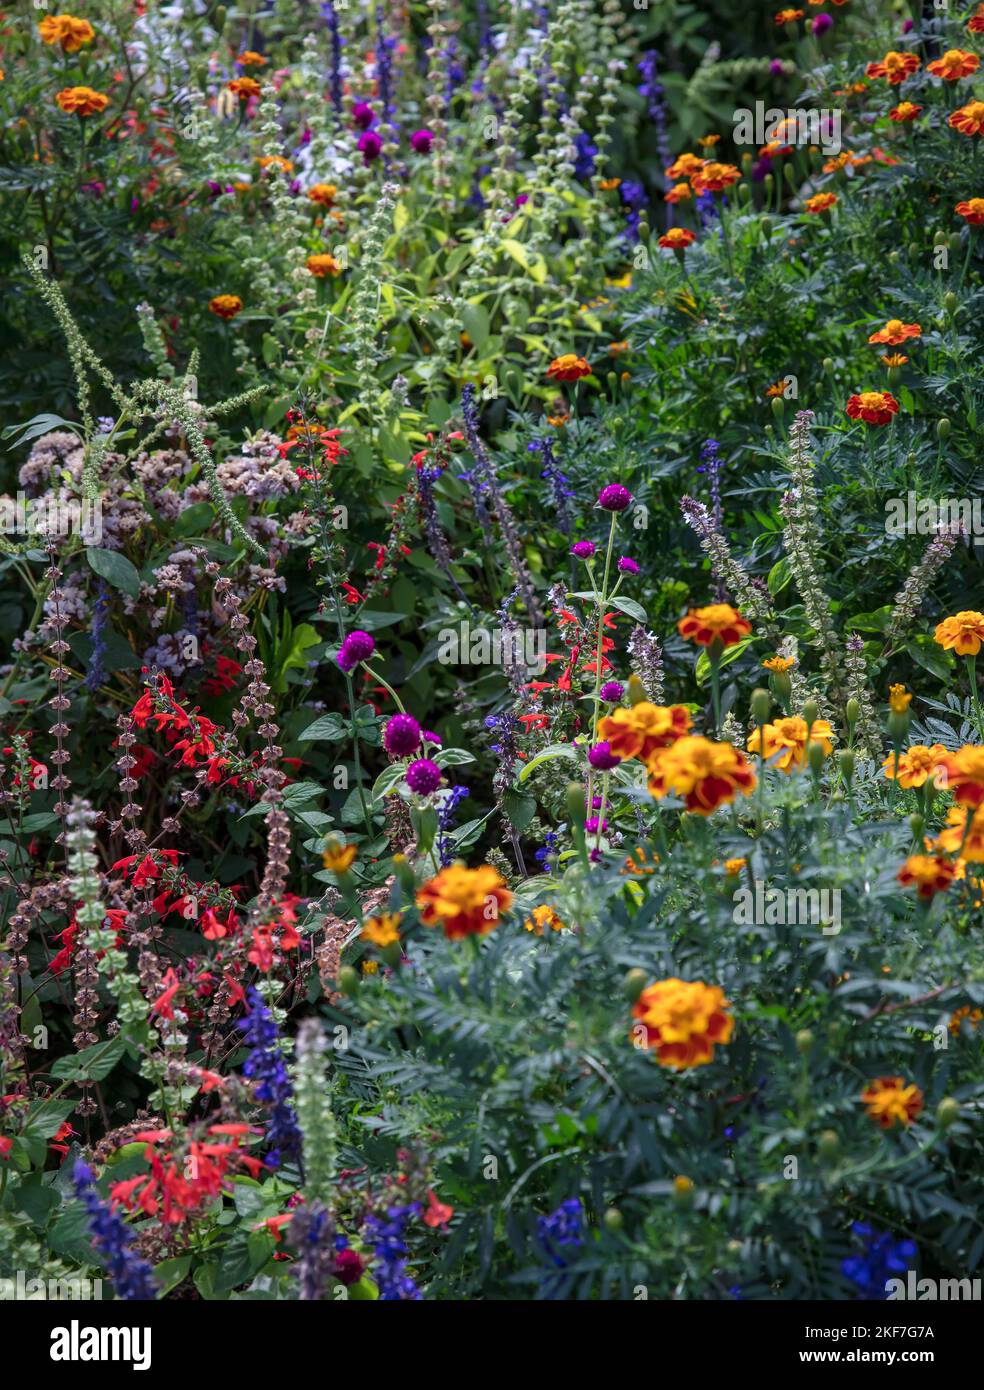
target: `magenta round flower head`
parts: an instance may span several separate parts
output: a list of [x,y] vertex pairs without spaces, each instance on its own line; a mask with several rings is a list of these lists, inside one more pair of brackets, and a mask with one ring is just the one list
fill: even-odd
[[385,749],[391,756],[404,757],[414,754],[420,746],[421,732],[418,721],[412,716],[405,714],[396,714],[391,717],[384,730],[383,741]]
[[410,146],[417,154],[426,155],[430,153],[434,136],[432,132],[425,127],[414,132],[410,138]]
[[589,749],[588,756],[588,761],[591,767],[599,771],[609,771],[618,766],[621,760],[618,756],[612,753],[609,741],[601,741]]
[[363,155],[364,161],[367,165],[379,157],[382,146],[381,138],[374,131],[368,130],[359,137],[358,148]]
[[833,27],[833,18],[825,12],[821,12],[812,20],[812,31],[814,35],[818,37],[827,32]]
[[621,512],[626,510],[631,504],[633,497],[629,490],[620,484],[612,483],[604,487],[601,491],[598,498],[598,504],[602,509],[613,512]]
[[441,769],[431,759],[417,759],[408,766],[406,774],[406,781],[411,790],[419,795],[427,795],[435,791],[440,786],[442,779]]
[[640,570],[639,564],[629,557],[621,557],[617,563],[617,568],[622,574],[635,575],[639,574]]
[[345,637],[337,657],[337,663],[344,672],[349,673],[361,662],[369,660],[375,651],[375,641],[369,633],[361,630],[354,630]]
[[[585,831],[589,834],[596,833],[599,829],[599,817],[590,817],[585,824]],[[608,825],[607,821],[600,821],[600,828],[602,832],[607,831]]]
[[914,29],[914,23],[913,19],[909,18],[903,22],[902,30],[903,34],[908,34]]
[[615,703],[619,702],[622,698],[624,693],[624,686],[619,681],[609,681],[602,685],[600,692],[600,698],[606,702]]
[[594,543],[589,541],[579,541],[574,544],[571,549],[571,554],[580,559],[588,559],[594,556],[596,552],[596,547]]
[[784,66],[782,60],[774,59],[770,63],[770,73],[774,76],[780,76],[784,74]]
[[440,736],[436,733],[425,729],[422,733],[423,739],[439,748],[443,747],[443,742]]
[[375,114],[371,107],[368,103],[360,101],[355,104],[352,112],[354,124],[362,131],[367,131],[375,122]]

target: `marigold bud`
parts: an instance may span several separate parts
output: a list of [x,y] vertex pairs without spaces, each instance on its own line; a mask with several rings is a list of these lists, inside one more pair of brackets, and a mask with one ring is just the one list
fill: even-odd
[[751,697],[750,705],[753,721],[758,728],[768,722],[772,701],[769,691],[759,687],[754,690]]
[[946,310],[949,314],[953,314],[959,305],[959,300],[957,295],[952,290],[944,296],[943,303]]
[[673,1197],[675,1205],[683,1210],[692,1207],[694,1195],[694,1185],[691,1179],[685,1176],[677,1176],[673,1182]]
[[951,423],[948,418],[944,417],[938,421],[936,429],[937,436],[940,441],[944,441],[948,438],[951,431]]
[[915,813],[910,816],[909,822],[914,838],[918,840],[921,838],[925,829],[925,819],[920,813]]
[[837,1156],[840,1145],[839,1135],[836,1131],[827,1129],[820,1134],[818,1144],[818,1150],[821,1156],[826,1159],[833,1159]]
[[797,1032],[795,1040],[797,1051],[802,1054],[808,1054],[812,1049],[815,1042],[815,1036],[809,1029],[804,1029]]
[[631,1003],[636,1003],[646,985],[648,975],[642,968],[633,968],[625,975],[623,983],[623,996]]
[[780,421],[783,419],[785,406],[784,399],[780,396],[774,396],[771,400],[771,408],[773,416]]
[[634,673],[629,676],[627,691],[628,703],[633,706],[638,704],[646,699],[646,692],[640,677]]
[[609,1231],[614,1232],[620,1231],[625,1223],[621,1212],[616,1208],[613,1207],[606,1210],[603,1218],[605,1226]]
[[819,776],[823,768],[825,755],[823,747],[820,743],[815,742],[811,742],[808,747],[808,760],[811,771],[815,776]]
[[860,714],[860,705],[856,698],[852,697],[847,702],[845,708],[846,721],[851,728],[856,724]]
[[961,1106],[954,1097],[944,1097],[939,1103],[936,1113],[939,1126],[943,1129],[947,1129],[959,1119]]
[[586,801],[585,796],[585,789],[581,783],[572,782],[568,784],[566,798],[567,814],[572,823],[576,825],[584,821]]
[[360,981],[360,976],[353,966],[345,966],[340,969],[337,978],[337,982],[341,991],[352,998],[359,989]]
[[854,773],[856,760],[853,751],[849,749],[842,749],[838,755],[838,759],[842,775],[847,783],[850,783]]
[[816,700],[809,698],[804,703],[802,711],[802,717],[806,721],[808,726],[812,728],[812,726],[820,717],[820,711]]

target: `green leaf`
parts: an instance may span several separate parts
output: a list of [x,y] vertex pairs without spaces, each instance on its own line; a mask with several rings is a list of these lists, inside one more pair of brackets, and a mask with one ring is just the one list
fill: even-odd
[[767,586],[771,595],[776,596],[791,582],[792,574],[788,558],[784,556],[777,561],[770,571],[767,580]]
[[401,762],[388,765],[379,775],[371,788],[370,800],[373,805],[380,801],[403,781],[405,774],[405,766]]
[[577,749],[572,745],[551,745],[526,763],[520,773],[518,779],[520,783],[524,782],[537,767],[543,763],[559,757],[573,758],[577,756]]
[[915,662],[939,679],[944,680],[950,677],[955,663],[952,653],[943,649],[936,643],[934,638],[926,634],[921,634],[911,639],[908,643],[906,649]]
[[184,1281],[191,1267],[193,1256],[189,1254],[167,1259],[154,1266],[153,1277],[161,1298]]
[[537,804],[534,796],[520,792],[515,789],[508,789],[503,798],[503,808],[506,815],[517,832],[521,834],[529,825],[536,814]]
[[278,650],[277,665],[278,673],[271,683],[273,691],[284,692],[287,687],[286,672],[292,668],[308,670],[308,659],[305,653],[312,647],[319,644],[322,640],[319,634],[310,624],[302,623],[292,630],[290,644],[286,651]]
[[488,338],[490,329],[489,316],[487,311],[481,304],[469,303],[464,306],[461,315],[462,326],[476,349],[481,350],[484,346]]
[[93,548],[86,548],[86,558],[91,569],[109,584],[134,598],[138,598],[140,591],[140,578],[135,566],[124,556],[118,552]]
[[77,1081],[83,1079],[94,1081],[101,1081],[111,1072],[124,1053],[125,1044],[122,1038],[116,1038],[87,1047],[78,1054],[58,1059],[51,1068],[51,1074],[59,1079]]
[[608,598],[606,606],[610,605],[629,616],[636,622],[644,625],[647,621],[647,615],[645,610],[637,601],[621,596]]
[[[722,654],[719,665],[722,668],[730,664],[738,658],[755,638],[751,635],[726,648]],[[710,676],[710,662],[705,648],[700,653],[696,663],[695,674],[698,684],[705,684]]]
[[432,760],[441,768],[468,764],[475,761],[474,756],[465,750],[457,748],[449,748],[441,750],[434,754]]
[[333,712],[321,716],[317,719],[298,735],[298,741],[303,742],[322,740],[336,742],[344,740],[348,735],[348,728],[339,715]]
[[207,531],[214,521],[215,513],[213,506],[207,502],[198,502],[181,511],[175,519],[173,524],[176,533],[184,537],[195,536],[202,532]]

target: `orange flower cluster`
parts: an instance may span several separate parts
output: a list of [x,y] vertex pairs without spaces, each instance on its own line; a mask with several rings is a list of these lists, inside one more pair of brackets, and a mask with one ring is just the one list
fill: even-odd
[[326,253],[308,256],[306,263],[306,268],[315,278],[335,277],[342,273],[343,266],[333,255]]
[[715,742],[700,736],[687,736],[679,739],[667,748],[653,753],[647,762],[649,791],[658,799],[674,792],[683,798],[688,812],[708,816],[721,805],[731,803],[739,794],[750,795],[757,783],[756,777],[744,754],[726,742]]
[[694,232],[685,228],[672,228],[658,238],[658,244],[663,248],[681,252],[696,241],[696,236]]
[[690,715],[684,706],[678,705],[667,707],[657,706],[644,700],[632,706],[618,708],[598,722],[598,738],[608,741],[612,754],[623,760],[635,759],[646,763],[656,751],[666,748],[688,733],[691,727]]
[[931,900],[938,892],[945,891],[951,884],[956,874],[956,864],[938,855],[934,856],[922,854],[908,856],[897,875],[898,880],[904,887],[915,887],[919,896],[925,900]]
[[235,318],[243,309],[243,302],[239,296],[231,294],[221,294],[212,298],[209,302],[209,310],[218,317],[227,320]]
[[415,898],[422,922],[428,926],[441,925],[447,940],[486,935],[494,929],[500,916],[509,909],[514,897],[498,871],[486,864],[472,870],[462,864],[454,864],[446,868],[422,885]]
[[920,337],[922,332],[920,324],[914,323],[907,324],[898,319],[892,319],[887,322],[883,328],[870,335],[868,339],[869,343],[897,346],[908,340]]
[[765,725],[752,731],[747,741],[748,751],[759,754],[773,766],[787,774],[805,764],[808,746],[811,742],[819,744],[823,749],[825,757],[833,752],[833,741],[836,737],[829,722],[825,720],[815,720],[811,728],[801,716],[789,716]]
[[895,51],[889,51],[880,62],[869,63],[866,68],[866,75],[870,78],[884,78],[893,86],[897,86],[920,67],[921,61],[915,54]]
[[899,410],[899,403],[889,392],[869,391],[851,396],[847,402],[846,413],[851,419],[861,419],[867,424],[881,426],[886,425]]
[[956,81],[977,71],[980,65],[980,58],[974,53],[958,49],[952,49],[945,52],[940,59],[928,63],[927,68],[928,72],[947,81]]
[[684,639],[706,647],[717,641],[724,647],[732,646],[751,632],[751,625],[732,605],[721,603],[693,610],[678,622],[678,631]]
[[249,77],[240,77],[232,80],[227,83],[228,90],[241,99],[259,98],[262,89],[259,81]]
[[549,380],[565,383],[575,382],[584,377],[591,375],[592,369],[589,363],[582,357],[574,353],[566,353],[554,359],[548,368],[546,374]]
[[947,751],[942,744],[928,745],[914,745],[899,755],[897,770],[895,755],[888,755],[883,764],[884,776],[889,779],[897,779],[899,786],[906,789],[922,787],[930,778],[934,777]]
[[898,104],[889,111],[889,119],[900,124],[909,123],[915,120],[921,113],[923,108],[917,104],[906,101]]
[[892,1128],[897,1122],[907,1126],[920,1115],[924,1105],[923,1093],[914,1083],[906,1083],[905,1078],[898,1076],[879,1077],[866,1088],[861,1097],[870,1118],[876,1120],[883,1129]]
[[810,214],[818,214],[828,211],[838,203],[837,195],[831,192],[823,192],[806,199],[804,203],[804,210]]
[[957,655],[975,656],[979,653],[984,637],[984,614],[974,610],[963,610],[939,623],[935,630],[935,641],[946,650],[954,650]]
[[86,20],[66,14],[46,17],[38,25],[40,36],[45,44],[52,45],[58,44],[65,53],[75,53],[94,39],[94,31],[92,25]]
[[63,89],[56,94],[56,102],[63,112],[84,117],[102,112],[108,104],[109,98],[87,86],[77,86]]
[[735,1022],[727,1010],[729,1005],[721,988],[699,982],[687,982],[674,977],[655,983],[643,990],[632,1010],[633,1015],[639,1022],[633,1027],[633,1037],[643,1039],[647,1048],[655,1051],[659,1066],[680,1070],[709,1063],[713,1060],[715,1045],[729,1043]]
[[984,101],[974,100],[951,114],[948,122],[951,127],[968,136],[979,136],[984,135]]
[[965,745],[954,753],[943,752],[937,764],[945,774],[945,787],[954,794],[955,801],[960,805],[979,807],[984,803],[984,746],[974,745]]
[[946,826],[932,844],[931,849],[959,855],[958,870],[961,861],[972,863],[984,863],[984,809],[959,805],[951,808],[947,816]]
[[978,226],[984,223],[984,198],[977,197],[959,202],[954,209],[970,226]]

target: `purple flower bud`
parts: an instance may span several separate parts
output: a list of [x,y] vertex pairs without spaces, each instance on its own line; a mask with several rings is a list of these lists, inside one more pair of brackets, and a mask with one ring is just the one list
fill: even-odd
[[606,741],[601,741],[593,746],[588,753],[588,761],[592,768],[599,771],[609,771],[618,766],[621,760],[611,752],[610,743]]
[[607,702],[614,703],[618,702],[622,699],[624,692],[624,686],[619,681],[609,681],[602,685],[600,692],[601,699]]
[[362,131],[367,131],[375,122],[376,117],[370,105],[364,102],[357,102],[353,108],[353,120],[355,125]]
[[367,131],[359,137],[358,148],[363,155],[364,162],[368,165],[378,158],[382,148],[382,143],[379,136],[373,131]]
[[353,630],[344,640],[337,656],[337,663],[342,670],[347,673],[351,672],[359,663],[370,659],[375,650],[375,641],[369,633],[361,630]]
[[406,774],[406,781],[411,790],[419,795],[427,795],[438,789],[442,780],[442,771],[431,759],[418,759],[409,765]]
[[420,726],[414,717],[404,714],[395,714],[387,723],[383,737],[384,747],[391,756],[400,757],[409,756],[416,752],[420,744],[421,734]]
[[634,560],[629,557],[621,557],[617,563],[618,570],[622,573],[632,575],[637,575],[640,571],[640,567]]
[[443,747],[443,742],[440,736],[434,732],[425,730],[422,733],[423,739],[439,748]]
[[571,550],[571,554],[580,559],[587,559],[593,557],[596,552],[596,548],[595,544],[589,541],[579,541],[572,546]]
[[430,153],[434,137],[432,132],[425,128],[423,128],[414,132],[410,138],[410,145],[415,152],[422,155],[426,155]]
[[784,74],[784,66],[782,60],[774,59],[770,63],[770,73],[774,76],[780,76]]
[[605,486],[601,491],[598,498],[598,504],[602,509],[613,512],[621,512],[626,510],[630,505],[633,499],[632,494],[621,484],[614,483]]
[[812,31],[815,36],[819,36],[830,30],[833,26],[833,18],[825,12],[821,12],[812,20]]
[[902,30],[903,34],[907,34],[913,30],[914,26],[914,21],[910,18],[903,22]]

